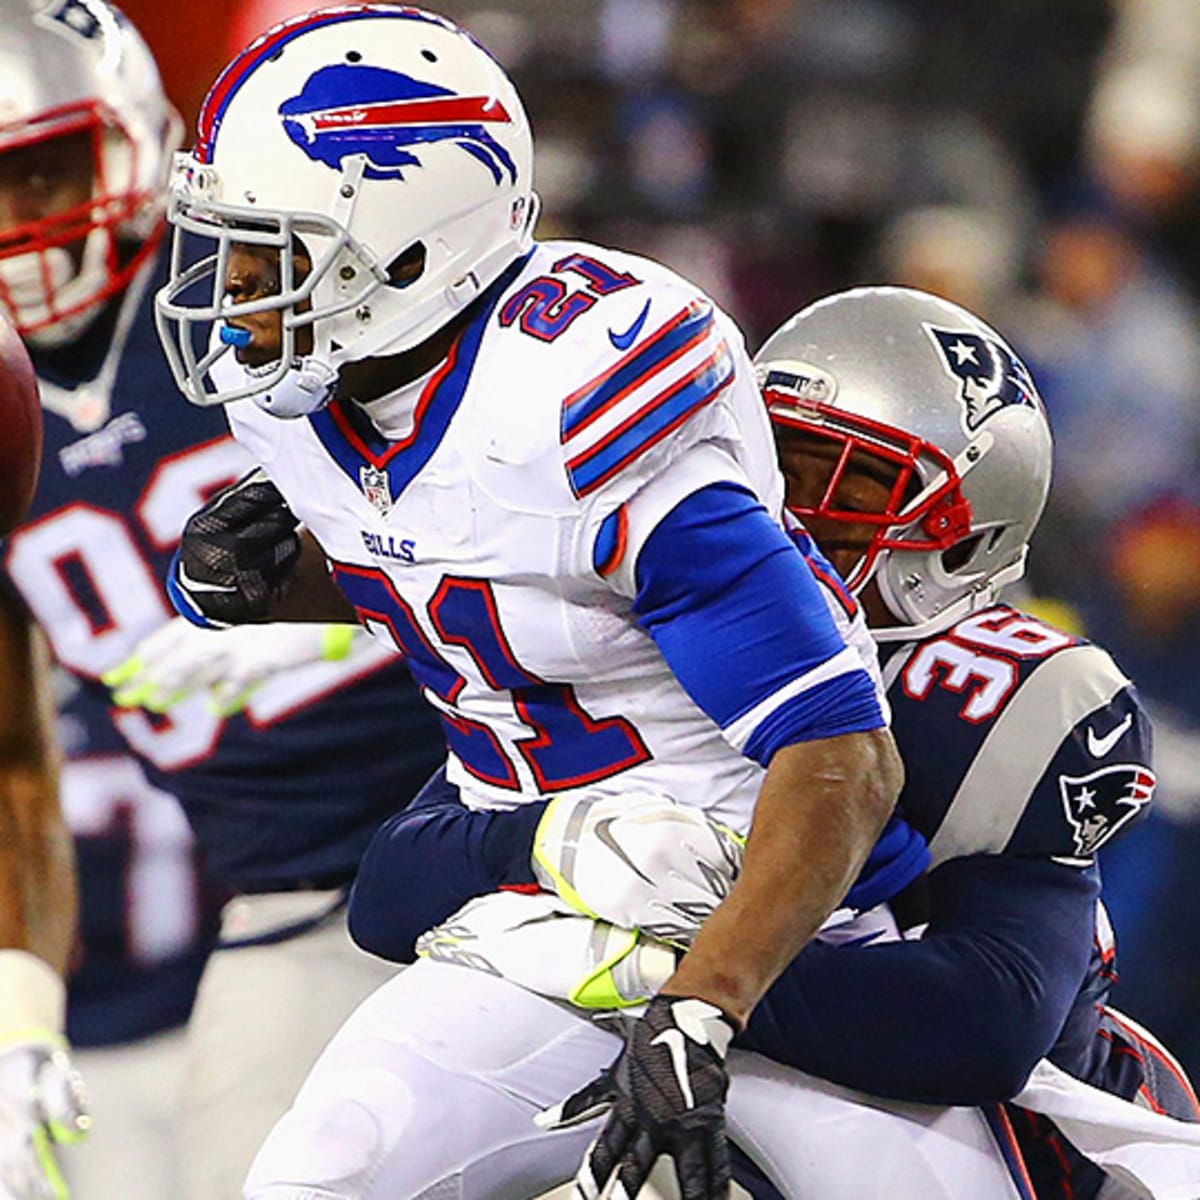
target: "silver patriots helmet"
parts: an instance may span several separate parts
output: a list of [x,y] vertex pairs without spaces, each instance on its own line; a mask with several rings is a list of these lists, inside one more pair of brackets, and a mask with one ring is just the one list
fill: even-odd
[[[893,286],[852,289],[818,301],[795,315],[768,339],[754,360],[772,422],[840,443],[843,448],[820,505],[792,510],[794,515],[874,525],[870,544],[846,582],[857,593],[873,578],[897,626],[874,632],[879,640],[897,640],[934,632],[993,602],[999,588],[1023,575],[1029,540],[1044,507],[1051,474],[1052,439],[1044,406],[1026,366],[997,332],[965,309],[927,293]],[[878,456],[899,472],[888,505],[878,513],[838,511],[834,501],[840,475],[854,453]]]
[[[161,235],[168,162],[181,137],[181,120],[166,98],[149,48],[124,15],[103,0],[0,0],[0,155],[43,145],[66,152],[90,156],[92,189],[85,202],[0,228],[0,309],[27,339],[51,345],[73,340],[110,297],[126,286],[154,249]],[[78,258],[69,249],[82,243]]]

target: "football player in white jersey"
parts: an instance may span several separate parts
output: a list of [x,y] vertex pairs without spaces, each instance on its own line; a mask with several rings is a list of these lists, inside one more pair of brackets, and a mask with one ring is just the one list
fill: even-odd
[[[788,508],[854,584],[853,597],[830,570],[828,586],[848,606],[862,605],[880,644],[895,736],[908,770],[899,808],[930,842],[931,870],[891,904],[906,938],[863,928],[826,930],[780,975],[735,1045],[891,1101],[983,1106],[1016,1161],[1022,1158],[1038,1196],[1126,1197],[1120,1177],[1145,1196],[1193,1195],[1200,1190],[1200,1107],[1185,1073],[1155,1038],[1110,1006],[1115,944],[1099,896],[1098,852],[1146,815],[1154,785],[1148,723],[1132,683],[1103,649],[999,601],[999,586],[1019,574],[1050,478],[1050,432],[1028,372],[1000,335],[966,311],[925,293],[898,288],[861,288],[811,304],[770,339],[756,357],[787,483]],[[650,996],[675,965],[663,914],[692,911],[717,878],[731,885],[740,855],[726,832],[658,797],[616,808],[565,796],[533,806],[540,814],[470,812],[443,781],[380,829],[363,859],[351,902],[351,930],[364,948],[402,962],[420,955],[500,974],[542,994],[604,1011]],[[604,1102],[604,1087],[589,1087],[562,1106],[568,1117],[585,1114]],[[556,832],[569,822],[575,830],[568,857]]]
[[[196,145],[175,171],[169,216],[177,230],[171,283],[158,295],[159,326],[182,388],[195,403],[227,403],[234,431],[269,473],[218,498],[191,521],[169,583],[178,608],[201,623],[230,624],[289,616],[355,616],[404,655],[446,724],[450,777],[474,808],[508,808],[583,789],[599,797],[662,791],[750,836],[737,885],[704,923],[689,954],[632,1029],[615,1076],[624,1146],[602,1141],[582,1170],[600,1188],[614,1173],[631,1196],[659,1152],[676,1155],[686,1197],[723,1193],[728,1175],[722,1128],[726,1046],[767,987],[846,894],[891,814],[901,775],[871,667],[781,525],[782,495],[768,424],[741,339],[730,321],[684,280],[651,261],[576,243],[533,244],[532,143],[519,99],[493,58],[448,21],[405,6],[367,5],[313,12],[268,31],[225,70],[203,106]],[[314,1130],[306,1163],[283,1159],[258,1174],[251,1194],[298,1196],[335,1185],[418,1196],[461,1171],[460,1149],[479,1140],[464,1129],[455,1144],[422,1136],[423,1115],[397,1104],[383,1142],[338,1134],[336,1162],[316,1163],[330,1143]],[[472,994],[454,1036],[467,1055],[433,1063],[446,1102],[468,1106],[489,1053],[511,1055],[538,1026],[524,994],[502,1021]],[[400,1048],[397,1100],[426,1068],[427,1020],[447,1016],[436,963],[389,999],[406,1010],[417,1064]],[[292,516],[274,547],[238,537],[250,488],[266,507]],[[612,1035],[577,1025],[591,1053],[551,1052],[554,1067],[572,1077],[612,1056]],[[577,1154],[576,1134],[543,1141]],[[527,1185],[543,1167],[509,1166]],[[192,247],[208,238],[213,254],[193,260]],[[901,849],[920,842],[896,823]]]

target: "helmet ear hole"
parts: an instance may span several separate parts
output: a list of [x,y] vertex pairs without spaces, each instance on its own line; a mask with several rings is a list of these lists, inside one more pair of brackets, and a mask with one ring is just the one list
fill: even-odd
[[978,555],[981,559],[992,553],[1002,539],[1008,524],[1001,524],[967,537],[942,552],[941,565],[948,574],[953,574],[963,569]]
[[960,570],[970,561],[986,534],[981,532],[967,537],[949,547],[942,553],[941,560],[942,566],[947,574],[952,574]]
[[388,286],[400,289],[410,286],[424,273],[426,262],[426,248],[423,242],[418,241],[410,245],[392,260],[387,269]]

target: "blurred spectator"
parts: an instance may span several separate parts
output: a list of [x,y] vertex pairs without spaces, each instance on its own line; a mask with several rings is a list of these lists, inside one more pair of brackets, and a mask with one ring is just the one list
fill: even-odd
[[[1058,319],[1042,327],[1040,339],[1028,347],[1049,410],[1056,441],[1055,484],[1031,566],[1035,584],[1083,606],[1090,624],[1116,614],[1097,581],[1109,568],[1105,541],[1118,521],[1148,505],[1162,493],[1187,489],[1200,440],[1200,328],[1195,303],[1176,275],[1119,221],[1101,208],[1069,216],[1049,225],[1039,265],[1045,293],[1058,306]],[[1119,627],[1096,631],[1119,652],[1123,641]]]
[[1200,24],[1194,0],[1117,0],[1117,22],[1099,69],[1087,121],[1083,158],[1117,206],[1137,223],[1143,235],[1155,239],[1195,292],[1200,291],[1200,226],[1195,217],[1200,201]]
[[1173,60],[1158,61],[1149,59],[1118,64],[1102,74],[1088,116],[1087,162],[1111,199],[1124,213],[1149,225],[1171,219],[1176,209],[1195,198],[1200,177],[1200,74]]
[[929,291],[979,313],[1006,331],[1013,327],[1003,319],[1021,280],[1022,242],[1015,224],[981,208],[963,204],[922,207],[904,212],[885,227],[876,250],[876,271],[880,280]]
[[1109,551],[1117,597],[1134,636],[1149,642],[1169,643],[1184,639],[1190,641],[1200,619],[1200,509],[1178,498],[1170,498],[1137,514],[1119,526]]

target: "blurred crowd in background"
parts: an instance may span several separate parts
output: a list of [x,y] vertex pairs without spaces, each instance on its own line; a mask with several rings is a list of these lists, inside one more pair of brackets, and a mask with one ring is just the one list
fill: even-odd
[[[1117,931],[1121,971],[1116,1004],[1149,1024],[1200,1077],[1200,474],[1200,19],[1195,0],[745,0],[442,0],[431,5],[476,33],[511,73],[530,110],[537,149],[536,185],[545,202],[539,236],[573,235],[650,254],[692,278],[740,320],[751,349],[797,308],[823,293],[858,283],[898,283],[929,289],[981,313],[1024,354],[1047,404],[1057,444],[1051,503],[1035,542],[1024,603],[1104,643],[1140,687],[1156,722],[1160,787],[1152,820],[1103,857],[1106,895]],[[157,53],[168,90],[190,123],[219,66],[267,25],[314,5],[278,0],[177,5],[125,0],[123,5]]]

